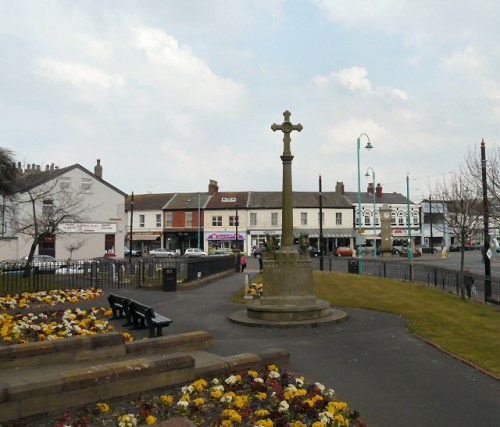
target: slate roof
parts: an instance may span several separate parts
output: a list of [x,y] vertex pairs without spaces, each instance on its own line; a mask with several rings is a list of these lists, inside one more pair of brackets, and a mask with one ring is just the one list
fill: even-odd
[[[156,194],[134,194],[134,210],[161,210],[166,203],[176,194],[174,193],[160,193]],[[127,196],[125,203],[125,210],[129,212],[130,208],[131,196]]]
[[14,192],[22,193],[26,191],[37,187],[62,176],[66,173],[74,169],[79,169],[101,183],[113,190],[121,194],[125,197],[126,193],[99,177],[79,164],[76,164],[65,167],[47,171],[46,170],[20,174],[13,185]]
[[[282,205],[282,192],[249,192],[249,202],[247,208],[254,209],[266,209],[271,208],[281,209]],[[293,192],[293,207],[298,208],[302,207],[309,208],[319,206],[319,192]],[[331,192],[323,192],[323,197],[322,204],[324,208],[351,208],[352,204],[348,199],[339,193]]]
[[173,197],[165,203],[162,209],[167,210],[189,210],[198,209],[198,201],[200,204],[200,208],[204,209],[211,197],[207,192],[193,192],[189,193],[175,193]]
[[[237,204],[241,208],[248,208],[248,204],[249,192],[217,192],[211,197],[206,206],[205,209],[210,210],[214,210],[235,209]],[[233,201],[228,201],[232,199],[236,199]]]
[[[385,204],[389,205],[396,204],[407,204],[407,197],[399,193],[394,192],[392,193],[383,193],[381,197],[376,197],[376,204]],[[347,191],[343,193],[347,199],[353,204],[358,204],[358,192],[347,192]],[[372,194],[365,191],[361,193],[361,204],[373,203],[373,194]],[[411,204],[415,204],[411,200],[410,201]]]

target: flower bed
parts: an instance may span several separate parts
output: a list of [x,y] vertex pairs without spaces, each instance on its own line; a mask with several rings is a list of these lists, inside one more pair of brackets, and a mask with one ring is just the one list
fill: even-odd
[[39,426],[108,426],[131,427],[144,424],[149,425],[177,417],[184,417],[201,426],[218,426],[291,427],[361,426],[365,425],[357,412],[349,409],[347,403],[335,399],[333,390],[326,390],[322,384],[318,383],[305,384],[304,379],[279,370],[275,365],[270,365],[260,373],[252,370],[245,371],[238,375],[216,378],[209,381],[200,379],[178,389],[145,393],[128,400],[119,400],[107,403],[100,402],[75,410],[69,410],[58,416],[24,420],[19,420],[9,426],[27,426],[35,423]]

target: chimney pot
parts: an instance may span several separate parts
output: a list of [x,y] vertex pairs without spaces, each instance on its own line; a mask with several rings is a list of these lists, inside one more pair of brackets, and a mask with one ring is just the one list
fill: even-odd
[[100,159],[97,159],[97,162],[95,167],[94,168],[94,174],[100,178],[102,179],[102,171],[103,169],[100,163]]
[[380,183],[377,183],[376,192],[376,196],[380,198],[383,194],[382,187]]

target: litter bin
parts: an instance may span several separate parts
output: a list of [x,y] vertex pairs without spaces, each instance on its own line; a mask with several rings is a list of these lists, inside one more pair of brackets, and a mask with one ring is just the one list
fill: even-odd
[[348,262],[348,273],[352,273],[359,274],[359,260],[357,259],[350,259]]
[[175,292],[177,289],[177,269],[172,267],[167,267],[162,269],[162,290],[168,292]]

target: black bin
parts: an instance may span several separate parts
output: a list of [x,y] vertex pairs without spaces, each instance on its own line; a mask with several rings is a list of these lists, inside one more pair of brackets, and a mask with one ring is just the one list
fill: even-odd
[[348,273],[352,273],[359,274],[359,260],[357,259],[349,259],[348,262]]
[[175,292],[177,289],[177,269],[172,267],[167,267],[162,269],[162,290],[168,292]]

